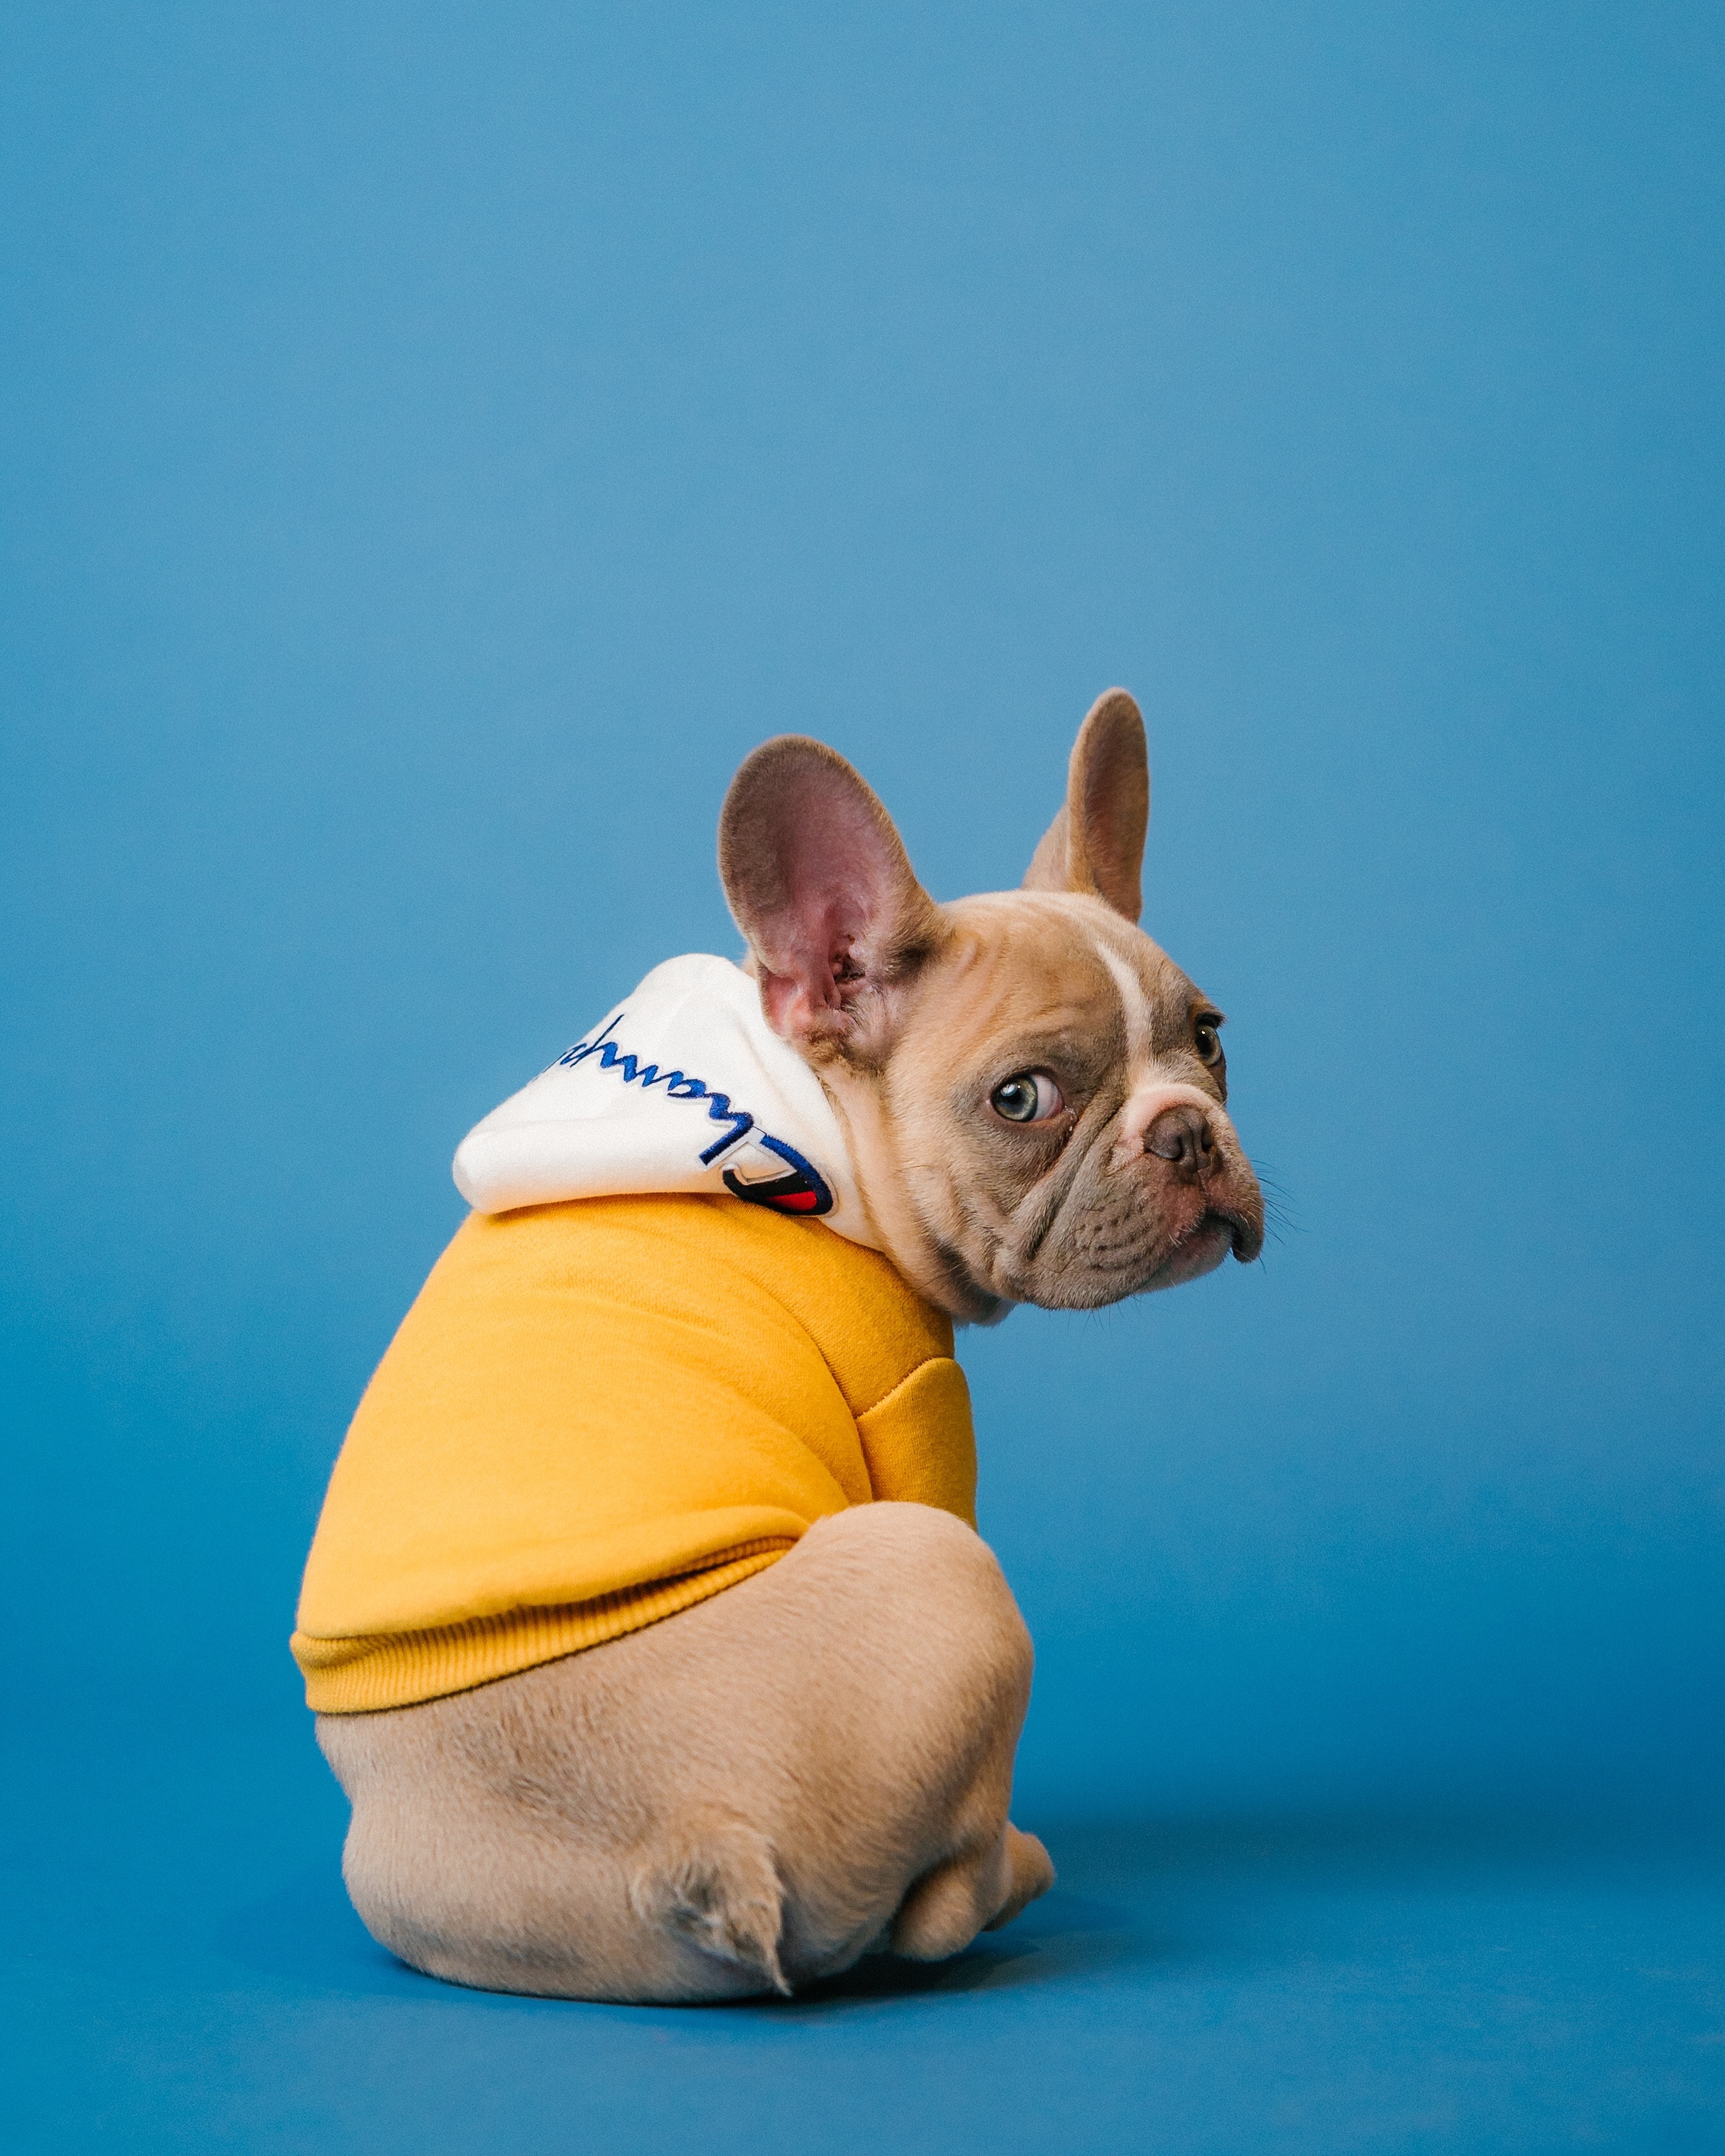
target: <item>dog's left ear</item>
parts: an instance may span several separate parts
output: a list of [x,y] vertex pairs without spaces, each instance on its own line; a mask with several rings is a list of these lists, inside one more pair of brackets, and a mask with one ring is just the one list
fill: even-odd
[[1142,913],[1141,870],[1149,813],[1149,779],[1145,732],[1138,705],[1127,691],[1115,688],[1097,699],[1080,729],[1070,762],[1067,800],[1039,844],[1024,881],[1024,888],[1096,895],[1135,924]]
[[890,816],[866,783],[838,752],[809,737],[786,735],[762,745],[742,765],[726,796],[719,825],[719,867],[728,903],[757,963],[763,1011],[775,1031],[798,1045],[833,1048],[865,1062],[884,1051],[891,1024],[891,991],[916,969],[939,938],[938,911],[918,881]]

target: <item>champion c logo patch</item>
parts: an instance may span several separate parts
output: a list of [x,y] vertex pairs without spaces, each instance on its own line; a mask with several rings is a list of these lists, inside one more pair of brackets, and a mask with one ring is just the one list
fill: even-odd
[[722,1179],[727,1189],[737,1198],[783,1213],[815,1219],[832,1211],[834,1202],[830,1190],[810,1161],[784,1142],[757,1129],[755,1134],[756,1143],[778,1157],[785,1165],[785,1171],[747,1181],[733,1168],[725,1168]]

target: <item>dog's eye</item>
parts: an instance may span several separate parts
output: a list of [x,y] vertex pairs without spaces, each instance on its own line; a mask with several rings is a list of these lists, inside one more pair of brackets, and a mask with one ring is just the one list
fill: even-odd
[[1017,1074],[1003,1081],[991,1094],[991,1104],[999,1115],[1009,1122],[1025,1124],[1045,1120],[1057,1113],[1065,1104],[1059,1086],[1048,1073],[1037,1071]]
[[1209,1020],[1200,1020],[1194,1028],[1194,1044],[1198,1054],[1206,1065],[1214,1065],[1220,1060],[1222,1050],[1216,1024]]

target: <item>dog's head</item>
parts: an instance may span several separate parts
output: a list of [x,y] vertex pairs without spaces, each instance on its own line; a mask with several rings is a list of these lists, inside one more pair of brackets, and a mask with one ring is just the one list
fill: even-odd
[[937,905],[919,885],[891,818],[860,776],[831,748],[802,737],[783,737],[757,749],[737,774],[721,817],[720,867],[731,907],[747,941],[767,1021],[815,1068],[847,1126],[859,1183],[882,1241],[905,1276],[954,1317],[987,1322],[1022,1301],[1051,1307],[1092,1307],[1197,1277],[1233,1255],[1250,1261],[1262,1245],[1263,1201],[1227,1111],[1220,1013],[1137,924],[1149,788],[1142,721],[1131,696],[1116,690],[1097,701],[1077,735],[1065,802],[1036,851],[1021,890]]

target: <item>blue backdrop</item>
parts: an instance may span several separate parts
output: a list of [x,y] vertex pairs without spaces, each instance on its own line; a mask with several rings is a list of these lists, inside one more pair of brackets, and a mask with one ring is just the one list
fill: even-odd
[[285,1637],[321,1490],[359,1389],[460,1211],[447,1162],[463,1131],[664,955],[736,947],[713,872],[713,825],[729,772],[758,739],[791,728],[832,741],[875,783],[937,896],[1015,882],[1055,804],[1076,721],[1117,680],[1147,710],[1155,784],[1145,924],[1224,1008],[1238,1122],[1286,1197],[1287,1223],[1261,1265],[1089,1319],[1026,1312],[963,1343],[982,1440],[982,1512],[1039,1641],[1019,1809],[1031,1823],[1298,1805],[1704,1803],[1720,1764],[1721,511],[1722,18],[1697,7],[776,8],[8,8],[0,121],[4,285],[3,1012],[7,1681],[18,1714],[76,1782],[91,1728],[223,1730],[274,1762],[309,1747]]

